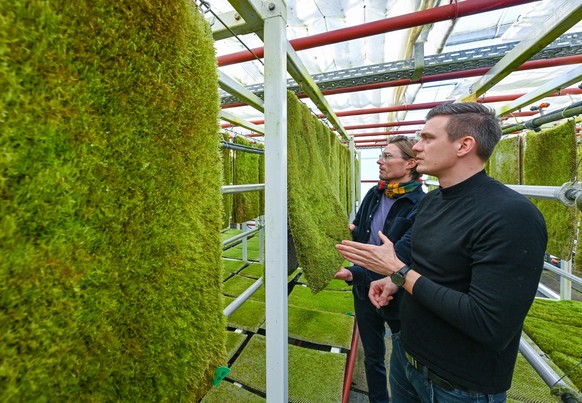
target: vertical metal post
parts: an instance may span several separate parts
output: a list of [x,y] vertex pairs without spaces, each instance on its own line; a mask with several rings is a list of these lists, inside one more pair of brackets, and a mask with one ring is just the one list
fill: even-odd
[[[247,250],[248,252],[248,238],[249,237],[245,236],[242,239],[242,259],[243,261],[247,261],[248,255]],[[241,224],[243,233],[249,230],[249,226],[248,226],[247,222],[245,222]]]
[[287,49],[286,26],[286,6],[283,0],[263,1],[265,18],[264,29],[265,56],[264,60],[265,70],[265,202],[266,256],[265,260],[266,300],[266,393],[268,402],[280,403],[288,401],[288,317],[287,278],[287,108],[286,81]]
[[[560,300],[572,300],[572,282],[568,279],[560,275]],[[568,260],[569,261],[561,260],[560,267],[563,270],[569,272],[567,273],[572,273],[572,259]]]
[[349,216],[349,221],[352,222],[355,217],[355,213],[356,207],[355,209],[356,201],[355,199],[356,195],[355,186],[360,182],[355,179],[355,148],[354,137],[352,136],[349,141],[350,164],[351,170],[351,176],[352,180],[350,184],[350,191],[352,203],[351,206],[351,210]]
[[258,222],[256,224],[260,226],[259,233],[259,263],[264,263],[265,259],[265,249],[264,251],[265,245],[264,246],[265,241],[265,237],[264,220],[264,216],[260,216]]

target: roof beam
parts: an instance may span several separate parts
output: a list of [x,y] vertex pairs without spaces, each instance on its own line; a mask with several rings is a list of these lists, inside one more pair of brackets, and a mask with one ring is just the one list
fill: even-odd
[[[220,119],[227,121],[236,126],[240,126],[256,132],[264,134],[264,129],[261,127],[251,122],[249,122],[235,115],[225,111],[221,110],[219,114]],[[230,125],[226,125],[227,128]]]
[[582,1],[562,0],[562,2],[555,7],[554,11],[545,23],[541,25],[540,30],[532,33],[530,37],[520,42],[514,49],[509,52],[494,66],[490,69],[488,73],[472,85],[469,91],[456,99],[461,100],[471,100],[482,94],[499,82],[529,59],[548,45],[555,39],[582,19]]
[[557,89],[567,87],[581,80],[582,78],[582,66],[580,66],[559,77],[524,95],[510,103],[502,106],[497,111],[497,115],[500,116],[519,109],[524,106],[528,105],[553,93]]
[[257,110],[264,113],[264,104],[263,100],[254,94],[242,85],[237,82],[224,73],[219,70],[219,84],[220,88],[236,96],[247,104],[251,106]]

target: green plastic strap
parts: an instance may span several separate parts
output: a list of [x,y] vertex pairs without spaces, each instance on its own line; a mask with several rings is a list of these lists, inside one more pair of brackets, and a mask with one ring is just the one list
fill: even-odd
[[215,375],[213,382],[214,387],[217,387],[224,378],[228,375],[231,370],[229,367],[223,366],[219,366],[221,367],[216,368]]

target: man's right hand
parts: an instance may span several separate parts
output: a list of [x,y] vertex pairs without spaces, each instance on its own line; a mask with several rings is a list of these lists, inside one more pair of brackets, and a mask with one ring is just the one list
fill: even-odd
[[348,223],[348,228],[352,233],[355,230],[356,226],[356,225],[352,223]]
[[335,275],[334,278],[350,282],[353,281],[353,277],[352,273],[348,269],[341,267]]
[[398,291],[398,287],[391,281],[390,277],[385,277],[385,278],[374,281],[370,283],[370,287],[368,296],[371,302],[375,307],[379,309],[384,306],[388,305],[390,301],[394,298],[393,295]]

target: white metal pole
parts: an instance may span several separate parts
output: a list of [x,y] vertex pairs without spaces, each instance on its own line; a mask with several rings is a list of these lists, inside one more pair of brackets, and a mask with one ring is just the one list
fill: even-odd
[[359,180],[356,180],[355,175],[355,161],[356,163],[355,154],[355,148],[354,137],[352,136],[349,141],[350,164],[351,170],[351,176],[352,180],[350,186],[350,191],[352,203],[351,206],[351,210],[349,214],[349,221],[352,222],[355,217],[356,193],[355,188],[356,184],[359,184]]
[[[561,299],[566,300],[572,300],[572,282],[568,279],[560,275],[560,293]],[[572,259],[566,261],[562,259],[560,265],[562,270],[569,273],[572,273]]]
[[263,2],[265,19],[264,30],[265,100],[265,211],[266,249],[265,266],[266,316],[266,393],[268,402],[279,403],[288,401],[288,328],[287,265],[287,141],[286,54],[287,43],[286,34],[286,4],[281,0],[274,0],[270,2]]
[[[248,258],[248,238],[249,237],[245,236],[242,239],[242,260],[247,262]],[[247,222],[243,222],[245,223],[242,223],[242,229],[243,233],[244,233],[248,232],[249,228]]]

